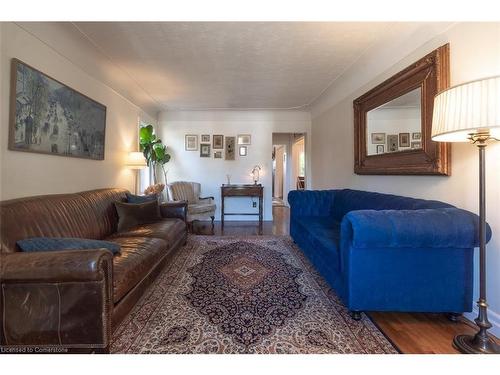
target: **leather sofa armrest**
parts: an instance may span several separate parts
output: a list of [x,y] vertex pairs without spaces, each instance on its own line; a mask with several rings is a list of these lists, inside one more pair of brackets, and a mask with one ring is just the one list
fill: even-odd
[[4,253],[0,255],[1,268],[0,280],[1,308],[0,345],[13,346],[59,347],[64,352],[73,350],[108,351],[111,335],[111,319],[113,308],[113,257],[111,252],[105,249],[88,250],[18,253]]
[[[346,214],[342,221],[341,228],[341,236],[343,244],[350,240],[353,248],[462,248],[473,248],[479,246],[478,216],[470,212],[456,208],[440,208],[438,209],[399,210],[366,210],[352,211]],[[491,239],[491,228],[487,226],[487,240]]]
[[110,270],[112,265],[112,254],[109,250],[103,249],[84,249],[80,250],[29,252],[1,253],[1,278],[2,282],[35,282],[39,281],[44,282],[64,282],[95,281],[102,280],[107,277],[107,270]]
[[183,220],[185,223],[187,220],[187,209],[188,205],[187,201],[174,201],[160,204],[160,213],[163,218],[177,218]]

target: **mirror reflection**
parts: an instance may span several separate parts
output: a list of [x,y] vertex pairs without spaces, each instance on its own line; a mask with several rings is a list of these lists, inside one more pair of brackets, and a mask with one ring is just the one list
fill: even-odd
[[421,131],[421,89],[420,87],[367,112],[366,140],[367,150],[367,156],[373,155],[405,151],[422,148]]

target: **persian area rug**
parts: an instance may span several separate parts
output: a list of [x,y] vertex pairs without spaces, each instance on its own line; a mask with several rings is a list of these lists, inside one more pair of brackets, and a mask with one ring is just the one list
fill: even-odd
[[333,291],[313,268],[289,237],[261,236],[257,237],[234,237],[190,236],[187,245],[181,249],[115,332],[111,349],[112,353],[293,353],[397,353],[397,351],[371,321],[364,314],[361,321],[354,321]]

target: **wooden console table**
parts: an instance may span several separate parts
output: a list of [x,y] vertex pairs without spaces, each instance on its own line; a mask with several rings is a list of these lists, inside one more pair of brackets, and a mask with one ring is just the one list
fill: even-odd
[[[221,187],[221,229],[224,230],[224,221],[225,215],[246,215],[259,216],[259,233],[262,233],[263,221],[263,186],[260,184],[240,184],[242,185],[230,184],[232,185],[223,184]],[[226,197],[259,197],[259,213],[250,213],[246,212],[240,213],[225,213],[225,207],[224,202]]]

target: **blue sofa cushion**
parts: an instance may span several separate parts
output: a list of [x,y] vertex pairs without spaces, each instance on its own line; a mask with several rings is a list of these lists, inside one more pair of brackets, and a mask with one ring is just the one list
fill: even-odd
[[297,218],[295,221],[301,225],[303,229],[307,234],[309,241],[312,243],[315,250],[313,256],[319,258],[326,264],[328,268],[335,270],[339,270],[339,262],[340,256],[339,252],[340,230],[340,224],[329,217],[306,217]]
[[68,250],[97,249],[103,248],[110,250],[114,255],[120,252],[121,248],[119,244],[113,242],[89,239],[77,238],[60,238],[38,237],[32,237],[34,238],[25,239],[17,241],[17,246],[24,252],[53,251]]

